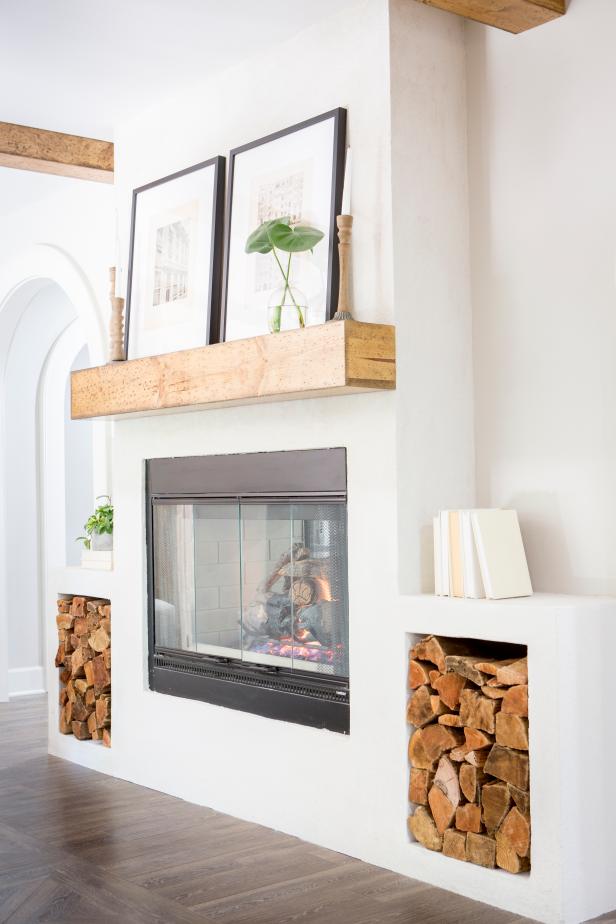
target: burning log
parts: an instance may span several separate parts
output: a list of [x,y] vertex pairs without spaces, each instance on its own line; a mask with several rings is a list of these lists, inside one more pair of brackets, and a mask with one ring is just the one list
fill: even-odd
[[111,686],[110,666],[111,662],[111,630],[110,605],[108,601],[75,596],[71,599],[59,598],[57,619],[59,646],[56,656],[56,666],[60,668],[59,717],[59,729],[62,734],[72,734],[80,740],[102,740],[111,720],[110,690]]
[[293,604],[297,607],[307,606],[315,600],[317,593],[315,584],[308,578],[293,580],[291,591],[291,597]]
[[309,631],[312,636],[321,644],[325,646],[330,646],[333,642],[333,634],[335,615],[335,603],[332,601],[324,601],[303,608],[297,617],[297,627]]
[[332,596],[329,574],[330,564],[328,559],[312,559],[310,550],[300,543],[296,543],[279,558],[269,576],[259,584],[254,599],[243,613],[244,645],[252,651],[282,657],[288,657],[330,664],[335,663],[338,654],[335,633],[338,605]]
[[497,867],[514,874],[530,869],[530,827],[527,658],[520,656],[520,646],[508,647],[516,656],[508,657],[493,645],[479,645],[475,652],[473,642],[429,636],[413,646],[409,662],[409,686],[411,691],[406,716],[413,729],[409,743],[410,778],[409,801],[415,806],[408,823],[410,835],[428,849],[491,869]]

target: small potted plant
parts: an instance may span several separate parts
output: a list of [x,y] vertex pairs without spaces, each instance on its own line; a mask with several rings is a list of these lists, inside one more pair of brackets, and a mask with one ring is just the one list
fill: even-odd
[[324,236],[322,231],[305,224],[290,225],[288,216],[266,221],[250,234],[245,245],[245,253],[272,254],[282,277],[282,284],[272,292],[268,305],[268,325],[271,333],[276,333],[288,329],[306,327],[307,300],[303,293],[291,282],[291,271],[292,257],[294,253],[311,252]]
[[106,501],[98,506],[94,512],[88,519],[84,526],[85,536],[78,537],[77,541],[83,541],[85,549],[95,551],[110,551],[113,547],[113,523],[114,509],[109,495],[101,495],[95,499]]

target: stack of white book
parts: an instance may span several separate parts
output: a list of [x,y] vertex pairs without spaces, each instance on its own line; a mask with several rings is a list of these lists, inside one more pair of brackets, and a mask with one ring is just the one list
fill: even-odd
[[458,597],[499,599],[532,595],[532,587],[516,510],[490,509],[469,510],[444,510],[434,520],[434,547],[435,591],[437,595]]
[[113,552],[105,550],[98,551],[98,550],[83,549],[81,553],[81,567],[86,569],[103,570],[113,570]]

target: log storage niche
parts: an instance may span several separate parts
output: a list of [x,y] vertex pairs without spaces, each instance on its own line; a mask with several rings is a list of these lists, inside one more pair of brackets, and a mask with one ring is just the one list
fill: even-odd
[[499,867],[513,874],[530,870],[530,797],[527,658],[524,646],[429,636],[418,641],[410,652],[407,720],[412,727],[409,742],[410,779],[409,800],[412,806],[407,825],[412,838],[428,849],[489,868]]
[[59,670],[59,729],[62,734],[73,734],[77,739],[100,741],[107,747],[111,747],[111,606],[109,600],[78,596],[62,596],[57,601],[58,612],[56,618],[59,642],[55,662]]

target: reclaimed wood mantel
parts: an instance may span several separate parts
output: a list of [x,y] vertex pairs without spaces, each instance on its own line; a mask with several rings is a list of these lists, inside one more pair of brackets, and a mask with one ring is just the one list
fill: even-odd
[[395,388],[395,330],[393,326],[352,321],[336,321],[312,327],[112,364],[73,372],[71,378],[71,417],[77,419],[158,413],[175,409],[204,409],[222,406],[339,395]]

